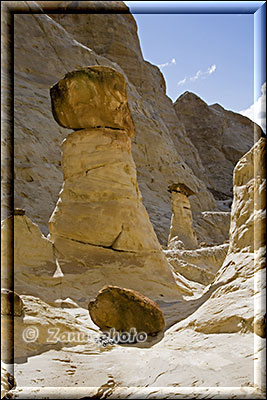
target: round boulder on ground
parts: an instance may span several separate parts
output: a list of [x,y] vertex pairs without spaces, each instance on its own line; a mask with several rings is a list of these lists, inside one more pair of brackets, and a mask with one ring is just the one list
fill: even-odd
[[88,307],[90,315],[94,323],[103,331],[108,330],[113,328],[117,331],[124,332],[130,332],[131,328],[135,328],[137,332],[144,332],[149,335],[156,334],[164,329],[165,323],[163,315],[161,310],[157,304],[145,296],[138,292],[133,290],[110,285],[102,288],[98,293],[96,299],[90,301]]

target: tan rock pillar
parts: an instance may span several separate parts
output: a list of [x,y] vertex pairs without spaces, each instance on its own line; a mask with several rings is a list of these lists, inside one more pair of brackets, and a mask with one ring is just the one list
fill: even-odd
[[170,232],[168,242],[175,237],[177,237],[177,239],[182,241],[186,249],[193,249],[197,248],[198,244],[196,234],[193,227],[193,223],[190,203],[188,197],[193,194],[193,191],[184,184],[180,183],[181,184],[175,184],[169,185],[169,191],[171,192],[172,210],[172,216]]
[[131,138],[135,135],[127,100],[126,83],[122,74],[112,68],[97,66],[85,68],[69,73],[51,89],[52,110],[56,121],[62,126],[76,130],[67,136],[62,145],[62,166],[64,177],[64,183],[55,209],[50,219],[49,226],[50,233],[63,274],[74,274],[83,272],[89,276],[84,278],[87,285],[87,294],[93,295],[106,284],[126,287],[137,290],[153,298],[179,292],[169,265],[162,251],[145,208],[142,203],[142,199],[137,183],[136,168],[131,152]]

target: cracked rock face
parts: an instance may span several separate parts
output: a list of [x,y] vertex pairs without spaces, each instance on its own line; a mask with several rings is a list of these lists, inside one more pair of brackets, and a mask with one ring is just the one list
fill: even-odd
[[250,151],[245,154],[239,161],[235,167],[233,180],[234,184],[234,199],[232,207],[232,212],[230,230],[230,252],[237,253],[241,251],[253,252],[265,247],[266,239],[266,150],[266,138],[261,138],[253,147]]
[[107,330],[113,327],[116,331],[125,332],[129,332],[133,327],[138,332],[144,332],[148,334],[156,334],[164,329],[165,324],[163,315],[158,305],[145,296],[135,291],[114,286],[106,286],[100,291],[95,299],[89,302],[88,309],[93,322],[101,328],[101,330]]
[[[89,289],[93,295],[105,284],[113,284],[139,290],[146,294],[161,296],[170,292],[177,296],[179,291],[167,261],[161,249],[146,210],[137,184],[136,167],[131,154],[131,138],[133,131],[130,123],[122,129],[113,129],[105,127],[95,128],[94,114],[99,114],[105,121],[105,106],[108,119],[110,114],[109,102],[113,101],[114,82],[120,81],[122,86],[117,86],[117,97],[123,99],[126,110],[127,102],[125,86],[121,81],[122,75],[111,68],[95,67],[88,67],[86,71],[98,69],[102,74],[87,73],[85,82],[90,91],[86,89],[86,95],[83,99],[83,110],[88,114],[83,116],[82,129],[73,132],[67,136],[62,145],[62,165],[64,181],[58,202],[49,222],[50,237],[53,242],[58,260],[64,274],[77,272],[86,269],[91,271]],[[61,104],[67,116],[68,109],[64,99],[71,98],[75,87],[75,96],[79,98],[80,69],[69,74],[52,88],[52,108],[58,110]],[[80,107],[73,101],[70,115],[79,115]],[[105,90],[105,102],[102,104],[104,88],[109,88],[109,84],[113,89]],[[56,103],[53,93],[55,87],[60,88],[57,92]],[[90,111],[90,106],[93,102],[96,112]],[[81,83],[81,93],[84,94],[84,87]],[[63,100],[59,97],[61,88]],[[129,112],[125,120],[131,118]],[[124,275],[119,271],[123,267]],[[131,278],[129,283],[128,272]],[[93,127],[87,127],[91,123]],[[112,75],[112,86],[110,83]]]
[[218,211],[204,211],[195,218],[193,222],[194,227],[199,243],[204,242],[208,245],[216,245],[224,243],[229,241],[229,237],[230,219],[231,217],[230,212]]

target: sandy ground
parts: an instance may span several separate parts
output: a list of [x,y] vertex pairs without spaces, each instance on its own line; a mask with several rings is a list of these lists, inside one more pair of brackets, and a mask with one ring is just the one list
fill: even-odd
[[[193,395],[198,398],[265,398],[256,388],[262,384],[260,371],[264,358],[264,340],[251,333],[219,334],[207,334],[198,333],[191,329],[183,329],[177,332],[175,324],[164,333],[164,337],[160,340],[156,338],[145,344],[103,346],[93,340],[84,345],[77,344],[72,347],[67,346],[58,351],[54,349],[35,356],[29,357],[27,362],[22,364],[15,364],[14,373],[17,383],[17,387],[13,392],[13,397],[22,399],[41,398],[88,398],[94,396],[98,398],[189,398]],[[86,310],[79,309],[64,309],[74,315],[79,315],[79,319],[87,319]]]

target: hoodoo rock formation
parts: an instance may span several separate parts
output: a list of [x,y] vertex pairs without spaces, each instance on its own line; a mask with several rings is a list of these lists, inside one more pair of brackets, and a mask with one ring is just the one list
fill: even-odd
[[182,241],[186,249],[195,249],[198,245],[196,234],[193,227],[193,222],[191,210],[191,206],[188,197],[194,194],[194,192],[184,184],[183,183],[179,184],[173,184],[169,186],[169,191],[171,192],[172,210],[172,217],[169,237],[168,240],[169,243],[175,237]]
[[[161,70],[143,59],[134,18],[125,4],[119,1],[31,1],[13,2],[2,2],[2,52],[11,55],[14,42],[14,70],[9,81],[9,58],[3,64],[2,205],[1,238],[2,327],[3,395],[7,398],[250,398],[265,399],[266,320],[265,297],[266,275],[266,170],[265,163],[266,141],[260,128],[246,117],[224,109],[218,104],[208,105],[195,94],[186,92],[173,104],[166,94],[166,86]],[[114,325],[118,330],[133,328],[132,324],[153,334],[143,343],[101,345],[102,329]],[[173,202],[167,188],[174,183],[180,192],[173,191]],[[173,206],[172,237],[166,247],[172,216]],[[14,76],[14,92],[9,88]]]
[[[58,193],[63,182],[61,167],[60,143],[70,131],[64,129],[51,118],[51,106],[47,97],[48,88],[67,72],[80,68],[85,65],[103,65],[115,68],[123,74],[127,82],[128,101],[136,133],[132,143],[132,153],[137,169],[138,181],[144,204],[147,210],[156,233],[161,243],[167,244],[171,215],[171,202],[167,187],[172,182],[185,182],[195,193],[190,199],[193,216],[205,211],[218,210],[213,196],[208,187],[213,190],[213,185],[206,180],[216,168],[216,159],[222,159],[217,175],[222,172],[216,180],[216,190],[225,193],[219,183],[225,180],[226,174],[231,193],[233,164],[225,161],[220,148],[215,150],[210,142],[221,145],[220,136],[221,132],[212,121],[218,113],[227,119],[228,128],[225,134],[231,143],[231,154],[236,154],[235,163],[253,144],[254,125],[249,119],[227,111],[211,112],[209,122],[212,128],[206,136],[206,122],[202,115],[202,109],[195,106],[194,113],[178,111],[166,94],[166,86],[163,75],[157,67],[144,60],[142,54],[137,33],[137,25],[132,15],[127,13],[128,7],[121,2],[79,1],[75,3],[69,2],[36,2],[19,3],[26,12],[19,15],[14,23],[14,42],[15,54],[14,73],[15,83],[14,87],[15,127],[14,165],[15,173],[14,197],[16,207],[25,208],[27,214],[32,221],[38,225],[44,234],[48,234],[47,223],[58,199]],[[8,192],[10,177],[7,172],[7,167],[4,162],[3,175],[3,208],[8,215]],[[3,159],[8,162],[10,143],[3,133],[2,139],[5,152]],[[55,8],[58,12],[50,14],[51,19],[45,13],[47,9]],[[29,9],[40,10],[38,14],[28,14]],[[232,199],[230,195],[218,205],[225,201],[229,205]],[[3,48],[9,49],[9,42],[3,42]],[[191,137],[190,122],[195,126]],[[109,12],[114,6],[118,14]],[[227,205],[222,211],[230,211]],[[3,17],[3,25],[8,20]],[[3,103],[3,113],[7,111]],[[102,12],[98,13],[98,7]],[[81,14],[77,13],[80,8]]]
[[98,291],[105,284],[113,284],[138,290],[153,297],[180,294],[169,266],[162,251],[146,211],[142,203],[142,198],[137,184],[136,169],[131,152],[131,138],[134,134],[133,126],[127,102],[126,85],[123,75],[111,68],[98,66],[81,69],[68,74],[51,89],[51,96],[53,113],[57,120],[66,127],[79,129],[67,136],[62,145],[62,163],[64,182],[57,205],[49,221],[50,238],[54,244],[58,261],[63,273],[76,273],[87,268],[91,274],[88,284],[88,291],[92,291],[95,282]]
[[[83,1],[75,4],[75,13],[66,14],[74,3],[53,2],[56,8],[62,6],[62,14],[51,14],[51,19],[45,14],[46,8],[52,8],[52,2],[35,3],[19,3],[26,12],[19,15],[14,24],[14,34],[15,62],[14,66],[15,140],[14,154],[15,182],[15,207],[24,208],[30,219],[39,226],[42,232],[47,235],[49,218],[54,209],[63,180],[61,165],[60,143],[70,131],[57,124],[51,116],[51,106],[47,94],[51,86],[69,71],[75,70],[87,65],[103,65],[114,68],[123,74],[127,83],[128,101],[136,134],[132,141],[132,152],[137,170],[137,177],[144,204],[156,233],[161,243],[167,243],[171,216],[171,204],[167,186],[172,182],[183,181],[197,193],[190,199],[193,212],[197,212],[214,209],[216,205],[213,197],[202,181],[195,176],[188,164],[189,159],[202,169],[197,150],[186,136],[183,127],[174,111],[172,102],[166,95],[166,86],[163,76],[158,68],[143,59],[139,42],[135,20],[131,14],[120,14],[120,10],[127,11],[127,6],[122,3],[113,2]],[[3,207],[8,214],[8,192],[10,177],[7,173],[8,165],[4,165]],[[3,136],[4,150],[8,153],[10,146],[8,139]],[[37,14],[27,14],[30,5],[41,12]],[[98,7],[106,7],[107,13],[97,13]],[[109,13],[115,3],[119,14]],[[78,14],[79,7],[89,10],[86,14]],[[78,34],[84,34],[84,40],[80,41]],[[7,153],[3,159],[9,158]],[[8,19],[3,18],[3,24]]]

